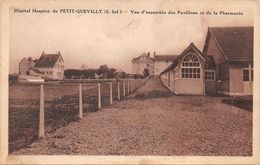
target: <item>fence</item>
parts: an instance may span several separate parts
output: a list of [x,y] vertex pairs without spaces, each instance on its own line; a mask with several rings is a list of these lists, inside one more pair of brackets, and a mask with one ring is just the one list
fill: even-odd
[[[20,107],[24,107],[19,105],[19,111],[13,104],[18,101],[10,99],[9,108],[10,115],[9,120],[11,134],[16,134],[9,136],[11,138],[21,138],[20,132],[25,132],[27,137],[32,133],[34,133],[38,124],[37,138],[41,138],[45,136],[46,126],[51,124],[54,128],[56,123],[55,120],[54,113],[60,117],[67,115],[68,116],[75,116],[79,119],[83,119],[84,110],[91,111],[100,110],[104,107],[112,105],[116,101],[118,102],[126,98],[138,88],[147,82],[148,79],[123,79],[117,80],[112,79],[108,80],[102,80],[88,81],[84,80],[70,81],[62,81],[58,83],[53,82],[37,85],[31,85],[29,84],[21,87],[16,93],[20,93],[23,98],[25,94],[31,97],[29,99],[20,101],[21,102],[28,102],[28,105],[23,112]],[[34,129],[29,131],[28,128],[21,127],[23,125],[33,125]],[[23,120],[24,118],[28,119],[22,125],[20,120]],[[8,92],[16,98],[16,94],[12,94],[15,92],[10,91]],[[21,143],[19,142],[11,144],[14,146]],[[30,118],[34,118],[33,121],[28,121]],[[17,130],[20,126],[23,130]],[[27,86],[30,90],[26,91]],[[60,125],[64,125],[64,123],[59,123]],[[64,117],[64,121],[68,118]],[[11,89],[15,87],[16,86],[12,86]],[[35,115],[32,117],[31,113]],[[27,141],[33,140],[31,139]]]

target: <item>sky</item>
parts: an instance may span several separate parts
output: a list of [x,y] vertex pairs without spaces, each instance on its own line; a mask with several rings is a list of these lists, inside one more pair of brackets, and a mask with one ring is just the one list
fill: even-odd
[[[147,1],[110,1],[111,3],[105,3],[101,0],[99,4],[92,1],[78,5],[78,4],[61,6],[58,5],[50,6],[45,5],[36,7],[26,5],[14,7],[20,9],[30,9],[34,8],[43,9],[57,10],[65,8],[88,9],[110,9],[126,11],[126,13],[120,14],[86,14],[64,13],[51,13],[47,14],[31,13],[14,13],[14,8],[10,8],[10,62],[9,73],[18,73],[19,61],[25,57],[39,58],[42,52],[53,54],[60,51],[65,62],[65,68],[79,68],[83,65],[87,68],[97,68],[103,64],[131,73],[131,59],[137,57],[148,50],[153,58],[153,53],[165,55],[179,55],[192,41],[202,51],[208,27],[231,26],[253,26],[253,16],[251,8],[237,4],[231,4],[225,3],[225,7],[221,4],[199,4],[194,8],[194,0],[189,3],[176,3],[180,1]],[[183,15],[135,14],[131,14],[130,10],[134,10],[139,11],[143,10],[152,11],[164,10],[181,11],[195,11],[199,12],[204,11],[239,11],[243,12],[243,16],[195,15]]]

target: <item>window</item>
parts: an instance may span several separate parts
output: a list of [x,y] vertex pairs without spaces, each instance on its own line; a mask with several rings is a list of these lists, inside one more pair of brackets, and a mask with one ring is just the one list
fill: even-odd
[[51,74],[49,75],[52,75],[52,71],[48,72]]
[[215,71],[205,71],[205,80],[215,80]]
[[200,65],[200,64],[199,60],[197,56],[193,54],[188,54],[184,57],[182,65],[182,66],[186,67],[184,66],[194,66],[199,67]]
[[253,81],[253,65],[251,64],[244,64],[243,73],[243,81]]
[[181,74],[181,78],[193,78],[197,79],[201,77],[200,74],[201,71],[200,64],[199,60],[197,56],[193,54],[187,54],[183,59],[182,63]]

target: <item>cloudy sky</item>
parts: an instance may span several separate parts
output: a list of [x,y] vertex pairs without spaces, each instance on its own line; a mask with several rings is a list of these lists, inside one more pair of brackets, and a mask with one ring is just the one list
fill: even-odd
[[[179,54],[193,41],[197,47],[202,50],[208,27],[219,26],[253,26],[253,17],[251,8],[237,3],[226,3],[210,5],[206,3],[197,4],[195,9],[194,4],[198,1],[191,1],[188,3],[181,3],[178,1],[143,1],[110,1],[110,3],[103,3],[106,1],[88,1],[83,4],[66,5],[60,6],[54,3],[52,7],[46,5],[42,6],[17,6],[10,9],[10,73],[18,72],[18,63],[24,57],[28,57],[39,58],[42,52],[51,53],[56,53],[60,51],[64,59],[66,68],[80,68],[83,64],[88,68],[97,68],[103,64],[131,73],[131,59],[149,51],[153,54],[154,50],[157,54]],[[124,14],[102,14],[52,13],[48,14],[30,13],[14,13],[14,8],[23,9],[33,9],[31,8],[57,10],[62,8],[85,9],[99,9],[103,10],[110,9],[126,11]],[[189,11],[199,12],[204,11],[227,11],[242,12],[243,16],[195,15],[170,15],[166,14],[162,15],[154,14],[131,14],[130,10],[134,10],[138,11],[145,10],[149,11],[170,10],[175,11],[179,10],[184,12]]]

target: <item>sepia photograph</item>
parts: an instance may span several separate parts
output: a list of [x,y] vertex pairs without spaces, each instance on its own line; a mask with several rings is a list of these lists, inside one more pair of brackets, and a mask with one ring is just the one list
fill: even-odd
[[[224,163],[241,164],[255,164],[260,163],[256,155],[260,151],[256,146],[259,142],[259,113],[256,107],[259,103],[258,87],[259,71],[255,71],[259,63],[259,29],[259,2],[246,0],[236,1],[200,1],[190,0],[183,2],[177,0],[127,1],[113,0],[109,2],[104,0],[90,1],[67,1],[63,0],[51,1],[17,1],[1,1],[1,9],[9,12],[1,15],[1,35],[1,73],[1,115],[1,122],[1,158],[3,164],[58,164],[62,163],[121,164],[191,164],[220,164]],[[47,156],[41,160],[38,156]],[[7,29],[8,33],[3,32]]]

